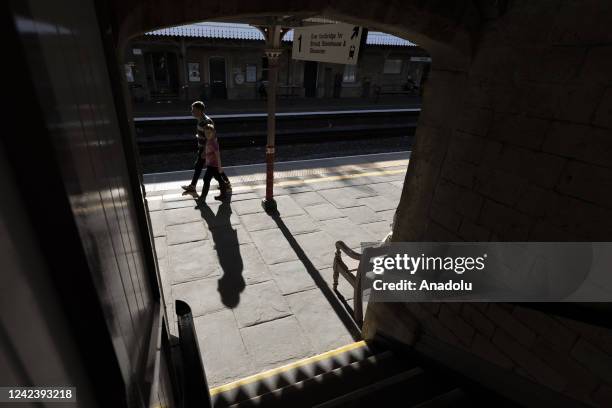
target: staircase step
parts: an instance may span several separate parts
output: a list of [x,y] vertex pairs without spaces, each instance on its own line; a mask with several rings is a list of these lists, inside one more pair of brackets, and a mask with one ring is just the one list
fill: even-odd
[[422,373],[421,369],[407,364],[405,360],[398,359],[392,352],[387,351],[336,369],[264,394],[231,406],[232,408],[261,407],[311,407],[355,390],[366,387],[371,384],[407,371],[412,371],[408,376],[413,377],[419,377]]
[[381,381],[380,386],[374,385],[364,392],[359,394],[357,398],[352,399],[346,398],[344,402],[334,406],[338,408],[354,408],[378,406],[385,407],[398,406],[409,407],[428,401],[453,389],[456,388],[456,384],[447,378],[441,378],[427,371],[423,371],[419,376],[412,376],[399,381]]
[[226,407],[299,382],[353,363],[366,359],[375,353],[363,340],[311,357],[280,367],[270,370],[221,386],[212,388],[210,391],[213,407],[217,408]]
[[422,375],[423,370],[419,367],[400,373],[396,375],[346,394],[345,394],[333,399],[317,405],[312,408],[330,408],[343,406],[344,404],[358,400],[360,398],[380,390],[394,384],[406,381],[415,376]]
[[413,407],[414,408],[433,408],[464,407],[473,406],[473,404],[468,401],[468,396],[461,388],[456,388],[443,394],[437,396],[427,401],[425,401]]

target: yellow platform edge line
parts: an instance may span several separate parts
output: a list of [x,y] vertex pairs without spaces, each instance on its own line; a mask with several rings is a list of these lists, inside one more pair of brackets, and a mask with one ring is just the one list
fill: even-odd
[[303,359],[296,362],[272,369],[223,385],[212,388],[209,390],[211,396],[234,389],[235,388],[261,380],[286,371],[302,366],[329,358],[367,345],[364,340],[355,342],[324,353]]
[[[395,170],[384,170],[369,172],[345,175],[326,176],[326,177],[308,179],[300,180],[282,181],[275,183],[275,187],[282,187],[303,184],[316,183],[362,177],[382,175],[388,175],[406,172],[406,169],[397,169]],[[233,188],[234,192],[243,190],[254,189],[261,189],[266,188],[265,183],[253,186],[237,186]],[[155,195],[155,196],[146,197],[148,201],[157,201],[162,200],[163,195]],[[176,193],[172,194],[166,195],[167,198],[177,198],[183,195],[182,193]]]

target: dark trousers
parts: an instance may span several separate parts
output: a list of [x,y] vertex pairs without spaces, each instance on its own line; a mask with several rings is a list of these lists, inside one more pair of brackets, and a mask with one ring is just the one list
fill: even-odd
[[[192,178],[191,185],[194,186],[196,185],[199,178],[203,169],[205,162],[204,158],[202,160],[202,155],[204,151],[204,147],[198,148],[197,156],[196,160],[194,164],[194,174]],[[224,183],[228,186],[230,185],[230,181],[224,172],[219,174],[222,178]]]
[[201,174],[205,161],[202,157],[201,157],[204,150],[204,147],[199,147],[198,149],[197,156],[196,160],[194,164],[194,174],[191,183],[192,186],[195,186]]
[[207,196],[212,178],[213,178],[219,183],[219,187],[221,192],[221,195],[225,194],[227,188],[226,184],[218,170],[219,167],[207,166],[203,179],[204,179],[204,186],[201,195],[202,198],[205,198]]

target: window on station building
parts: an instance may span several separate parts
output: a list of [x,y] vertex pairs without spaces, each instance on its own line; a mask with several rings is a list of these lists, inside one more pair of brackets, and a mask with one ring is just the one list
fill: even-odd
[[266,57],[262,57],[262,81],[267,81],[268,79],[268,58]]
[[400,59],[388,59],[384,61],[383,73],[386,74],[400,74],[402,70],[402,60]]
[[344,69],[343,78],[343,82],[348,83],[352,83],[356,82],[356,65],[345,65]]

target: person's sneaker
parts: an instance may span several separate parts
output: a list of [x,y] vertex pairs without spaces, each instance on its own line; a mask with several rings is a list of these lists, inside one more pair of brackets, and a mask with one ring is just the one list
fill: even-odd
[[214,197],[215,200],[222,201],[226,199],[227,197],[227,195],[223,193],[219,195]]
[[190,192],[196,192],[196,189],[194,185],[184,185],[182,186],[181,186],[185,191]]

